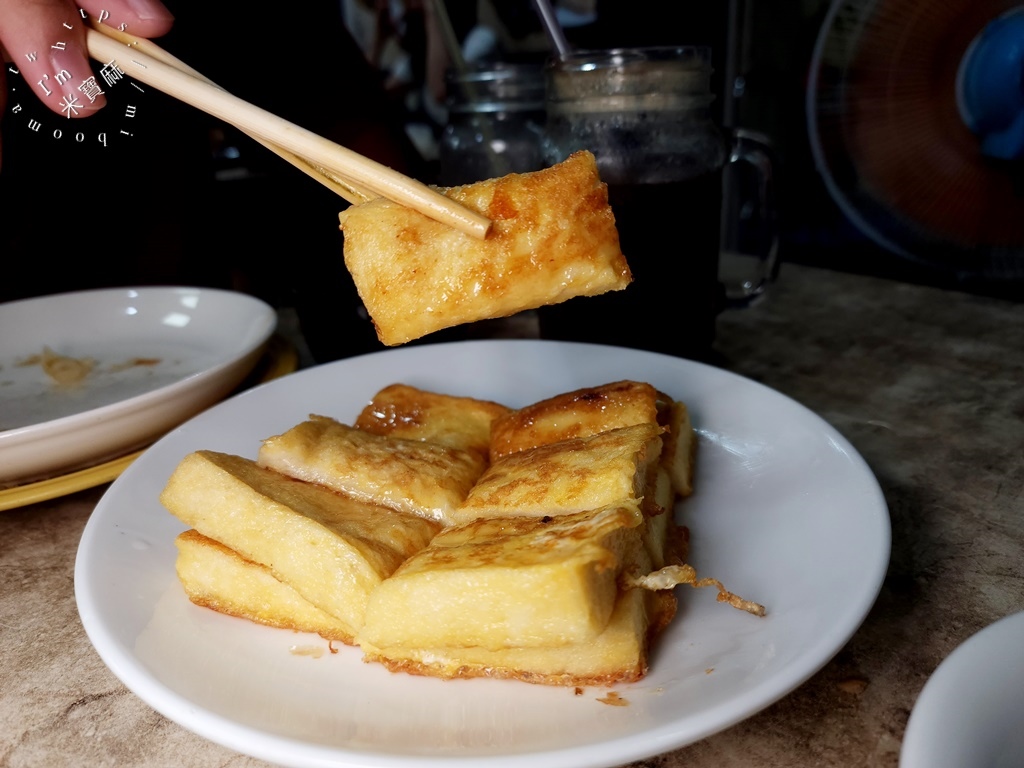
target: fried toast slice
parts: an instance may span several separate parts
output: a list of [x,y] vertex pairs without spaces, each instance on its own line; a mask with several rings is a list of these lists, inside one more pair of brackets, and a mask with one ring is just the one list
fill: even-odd
[[686,403],[675,400],[648,383],[632,380],[622,380],[559,394],[509,412],[497,418],[492,426],[490,458],[493,462],[508,454],[575,437],[585,437],[605,431],[641,423],[657,424],[667,428],[663,440],[663,451],[660,461],[669,470],[673,486],[679,495],[686,496],[693,492],[692,478],[695,438]]
[[433,442],[456,449],[475,452],[489,459],[492,423],[511,412],[511,408],[495,402],[428,391],[405,384],[397,383],[380,389],[361,411],[354,422],[356,428],[382,436]]
[[186,456],[177,466],[159,497],[162,504],[186,525],[267,569],[314,605],[338,619],[352,636],[362,624],[367,599],[374,588],[411,556],[427,545],[441,526],[433,521],[348,498],[317,484],[300,481],[261,466],[248,458],[211,451],[197,451]]
[[617,576],[621,568],[624,550],[637,539],[642,516],[635,502],[570,515],[479,520],[441,531],[425,549],[414,555],[372,592],[358,640],[379,647],[429,648],[474,646],[493,650],[516,647],[559,646],[595,639],[607,626],[617,595]]
[[507,176],[442,190],[443,194],[490,219],[494,226],[485,240],[479,240],[383,197],[349,207],[339,214],[345,262],[383,345],[398,345],[447,327],[484,319],[502,317],[580,296],[589,296],[626,288],[633,278],[621,249],[606,185],[600,180],[594,155],[580,151],[555,166],[534,172]]
[[486,458],[475,451],[450,447],[439,443],[374,434],[323,416],[314,416],[281,434],[265,439],[260,446],[257,460],[260,465],[311,483],[316,483],[359,500],[444,523],[451,522],[456,509],[460,506],[486,467]]
[[671,400],[646,382],[624,380],[562,393],[507,412],[495,420],[491,430],[490,457],[492,462],[509,454],[568,439],[586,437],[610,430],[642,423],[664,424],[668,421],[664,416]]
[[[418,647],[407,645],[376,646],[363,638],[361,644],[365,659],[383,664],[393,671],[451,679],[456,678],[483,677],[511,679],[540,684],[571,686],[599,685],[604,686],[641,680],[648,671],[650,651],[657,638],[674,616],[676,609],[675,595],[669,590],[653,591],[620,585],[615,594],[614,605],[608,622],[597,635],[589,639],[557,645],[523,646],[493,649],[482,646],[448,646]],[[636,537],[626,539],[619,568],[624,572],[647,572],[651,566],[648,556]]]
[[642,499],[645,493],[651,464],[656,462],[660,453],[663,428],[653,424],[637,424],[585,437],[568,439],[507,455],[495,462],[482,474],[452,518],[456,524],[475,519],[516,516],[553,516],[595,509],[616,503]]
[[195,604],[229,615],[272,627],[315,633],[327,639],[354,645],[355,640],[350,626],[310,603],[293,588],[276,578],[269,568],[244,558],[224,545],[199,533],[192,528],[180,534],[175,541],[177,549],[176,572],[189,599]]

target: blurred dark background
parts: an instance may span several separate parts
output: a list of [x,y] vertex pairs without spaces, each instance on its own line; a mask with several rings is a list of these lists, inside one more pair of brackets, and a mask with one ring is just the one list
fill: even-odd
[[[26,131],[23,116],[4,115],[0,184],[0,301],[92,287],[166,283],[226,287],[251,293],[277,306],[296,306],[317,358],[328,359],[375,347],[376,342],[343,264],[337,213],[346,203],[237,131],[150,88],[138,101],[132,138],[102,145],[91,139],[104,131],[112,137],[123,128],[123,114],[110,107],[81,128],[87,139],[77,143],[67,130],[58,140],[49,129],[58,119],[40,112],[46,131]],[[375,0],[297,1],[280,14],[266,14],[250,3],[165,0],[176,16],[175,29],[158,43],[230,91],[285,118],[430,183],[437,172],[437,140],[445,121],[444,96],[437,73],[444,63],[431,0],[379,2]],[[823,185],[809,147],[805,98],[812,51],[829,7],[823,0],[718,0],[711,2],[636,0],[567,0],[557,5],[570,42],[578,48],[691,43],[713,46],[717,117],[724,126],[751,128],[767,136],[778,150],[782,276],[787,262],[846,270],[1020,300],[1023,283],[976,276],[897,256],[876,244],[848,221]],[[443,7],[466,55],[542,61],[551,49],[530,0],[449,0]]]

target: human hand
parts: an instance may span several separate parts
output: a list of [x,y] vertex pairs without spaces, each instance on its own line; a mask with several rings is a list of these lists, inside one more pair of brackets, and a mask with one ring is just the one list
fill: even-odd
[[90,18],[141,37],[157,37],[169,31],[173,22],[173,14],[158,0],[17,0],[0,0],[0,47],[5,54],[5,65],[0,71],[0,117],[5,113],[7,97],[6,69],[14,66],[43,104],[55,113],[71,118],[87,117],[106,105],[105,97],[89,88],[86,82],[93,75],[87,52],[85,31],[88,23],[82,14],[83,10]]

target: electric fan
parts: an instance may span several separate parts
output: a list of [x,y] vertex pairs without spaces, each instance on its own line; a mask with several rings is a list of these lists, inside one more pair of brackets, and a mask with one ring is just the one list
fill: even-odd
[[1003,281],[1024,280],[1024,5],[995,0],[834,0],[827,13],[813,51],[806,98],[809,135],[815,165],[836,204],[852,223],[889,252],[951,272],[958,278]]

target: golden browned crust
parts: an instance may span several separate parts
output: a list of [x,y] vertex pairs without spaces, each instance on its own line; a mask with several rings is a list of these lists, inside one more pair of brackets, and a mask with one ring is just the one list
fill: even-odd
[[508,407],[495,402],[436,393],[403,384],[392,384],[380,390],[362,410],[353,424],[356,428],[382,436],[434,442],[458,449],[472,451],[486,458],[489,454],[491,426],[493,422],[511,411]]
[[492,462],[508,454],[567,439],[585,437],[610,430],[642,423],[657,424],[663,421],[659,415],[668,400],[648,383],[624,380],[598,386],[588,387],[557,395],[508,413],[496,419],[492,425],[490,445]]
[[451,198],[494,222],[488,238],[479,240],[383,197],[344,210],[339,217],[344,236],[344,260],[381,340],[386,346],[401,344],[440,329],[477,320],[500,317],[581,296],[590,296],[624,288],[633,280],[620,244],[605,184],[599,179],[595,158],[588,152],[577,153],[559,164],[537,172],[511,175],[441,191]]
[[312,483],[317,483],[352,498],[447,524],[485,468],[487,460],[477,452],[459,449],[439,443],[377,435],[322,416],[314,416],[281,434],[264,439],[258,454],[259,464],[291,477]]
[[573,438],[506,455],[494,463],[483,473],[453,517],[457,524],[476,518],[533,515],[538,516],[563,514],[590,509],[644,496],[648,478],[648,465],[660,455],[662,428],[652,424],[636,424],[581,438]]
[[580,675],[569,672],[557,673],[543,673],[474,664],[461,664],[453,667],[442,663],[426,663],[407,660],[391,659],[376,653],[364,653],[364,661],[380,663],[391,671],[420,676],[429,676],[444,679],[463,679],[483,677],[557,686],[588,686],[603,687],[640,681],[648,672],[648,664],[646,652],[632,667],[621,669],[613,673],[600,675]]

